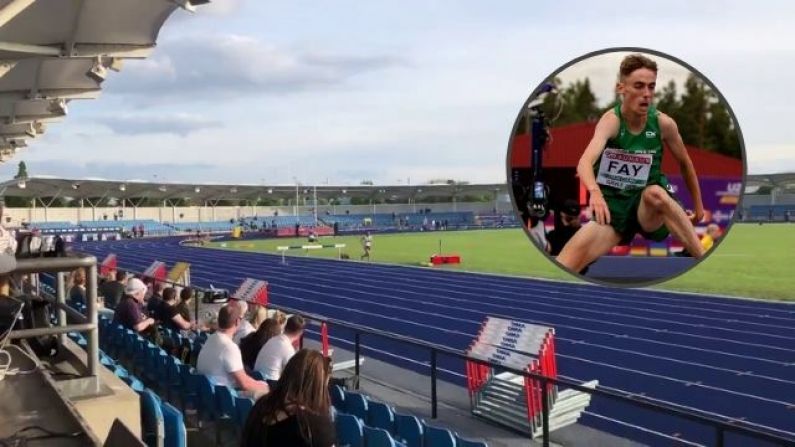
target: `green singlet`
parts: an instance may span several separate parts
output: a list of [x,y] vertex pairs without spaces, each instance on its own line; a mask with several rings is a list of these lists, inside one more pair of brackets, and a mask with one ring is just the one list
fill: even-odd
[[620,120],[619,134],[609,140],[599,158],[594,165],[594,174],[610,211],[611,225],[622,238],[621,243],[628,243],[639,232],[648,239],[659,241],[664,239],[669,233],[664,225],[651,233],[644,232],[638,222],[637,215],[643,190],[650,185],[659,185],[671,194],[668,180],[662,172],[663,143],[658,120],[658,112],[654,106],[649,106],[645,127],[638,135],[631,132],[621,112],[621,106],[619,102],[613,110]]

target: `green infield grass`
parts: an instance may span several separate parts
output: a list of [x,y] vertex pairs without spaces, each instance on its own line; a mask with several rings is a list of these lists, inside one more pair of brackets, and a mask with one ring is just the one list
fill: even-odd
[[[795,224],[736,224],[708,258],[683,275],[655,287],[664,289],[780,300],[795,300]],[[441,241],[441,253],[458,254],[463,259],[461,264],[432,268],[439,268],[563,280],[576,279],[560,269],[532,246],[521,229],[388,234],[375,234],[371,262],[378,262],[418,266],[428,262],[431,255],[439,252]],[[215,242],[209,246],[215,248],[268,253],[278,255],[277,246],[309,244],[305,238],[276,239]],[[347,246],[341,251],[357,261],[363,253],[360,236],[321,237],[319,244],[343,243]],[[336,258],[339,250],[332,248],[307,251],[301,250],[288,251],[289,256],[302,256]]]

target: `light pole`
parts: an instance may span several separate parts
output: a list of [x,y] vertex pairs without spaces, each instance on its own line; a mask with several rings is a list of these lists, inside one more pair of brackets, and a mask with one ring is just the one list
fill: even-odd
[[313,203],[314,226],[317,227],[318,221],[317,209],[318,205],[317,198],[317,187],[315,184],[313,187],[313,199],[314,205]]
[[298,214],[299,194],[299,185],[298,181],[294,177],[295,183],[296,181],[295,198],[294,211],[294,215],[296,218],[296,222],[297,224],[299,220],[298,218]]

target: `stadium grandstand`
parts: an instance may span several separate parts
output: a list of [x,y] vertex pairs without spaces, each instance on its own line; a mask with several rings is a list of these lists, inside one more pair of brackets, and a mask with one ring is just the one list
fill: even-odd
[[[523,445],[525,436],[543,443],[545,425],[551,440],[565,444],[666,444],[684,435],[671,435],[682,428],[690,439],[711,440],[707,432],[716,429],[740,445],[746,439],[778,441],[780,433],[752,424],[735,433],[732,424],[715,416],[717,411],[691,413],[684,409],[701,408],[672,389],[659,394],[664,400],[639,403],[660,406],[650,423],[643,425],[625,409],[639,388],[623,389],[621,383],[634,380],[623,368],[633,363],[625,358],[619,382],[604,383],[605,371],[577,368],[571,362],[580,355],[566,347],[573,332],[589,330],[581,323],[565,331],[562,320],[549,327],[546,320],[514,310],[481,313],[480,329],[461,330],[477,321],[467,317],[465,326],[444,323],[445,318],[413,315],[412,308],[424,305],[387,292],[383,299],[401,302],[394,310],[402,321],[441,327],[442,339],[380,316],[378,290],[399,290],[409,276],[414,283],[407,292],[422,296],[424,290],[446,300],[463,299],[472,293],[448,295],[452,289],[433,286],[437,281],[453,281],[449,287],[481,288],[479,277],[427,277],[423,274],[393,272],[352,262],[351,268],[331,266],[321,259],[289,260],[266,254],[256,258],[198,252],[184,242],[196,239],[197,233],[225,244],[235,240],[294,240],[314,232],[331,240],[371,232],[384,236],[449,234],[519,226],[509,209],[506,185],[329,186],[180,184],[114,180],[38,178],[8,180],[0,185],[5,197],[22,198],[30,207],[4,209],[5,227],[68,240],[73,254],[86,253],[106,262],[96,267],[100,282],[117,269],[164,282],[175,281],[182,287],[189,283],[198,292],[191,318],[211,327],[223,300],[253,278],[267,281],[267,310],[304,314],[312,323],[305,336],[306,345],[333,352],[341,383],[350,383],[349,389],[333,388],[339,435],[358,437],[356,424],[363,424],[362,439],[376,426],[384,429],[398,442],[417,446],[439,437],[454,440],[461,446],[486,444]],[[237,444],[251,400],[218,384],[209,389],[194,368],[209,331],[191,333],[165,328],[158,339],[143,338],[114,325],[111,308],[63,298],[83,315],[96,312],[99,326],[98,376],[137,392],[140,418],[123,421],[149,445],[201,445],[214,439],[221,445]],[[545,411],[533,395],[521,386],[520,374],[507,382],[496,379],[517,372],[511,365],[559,381],[543,399],[548,405]],[[41,272],[36,283],[42,296],[66,296],[65,275]],[[90,337],[72,331],[64,342],[78,358],[92,352]],[[513,284],[513,279],[494,277],[486,287],[551,287],[546,284]],[[327,298],[351,303],[329,309],[314,298],[329,286]],[[168,269],[176,271],[182,262],[190,265],[190,275],[166,275]],[[559,377],[548,369],[559,362],[573,368]],[[369,275],[375,281],[363,295],[356,283]],[[676,421],[678,412],[693,418],[704,421],[687,425]],[[552,354],[551,341],[562,333],[560,354]],[[482,291],[494,299],[511,301],[508,294]],[[780,201],[786,186],[780,180],[773,195]],[[522,362],[538,358],[538,369],[526,369]],[[294,282],[293,274],[317,278],[310,282]],[[63,198],[78,206],[50,206]],[[395,366],[405,368],[399,379],[390,373]],[[425,386],[429,373],[434,380],[430,394]],[[731,379],[731,385],[740,391],[746,385]],[[526,435],[506,434],[500,425]],[[348,412],[356,418],[350,435]],[[615,345],[612,349],[631,351],[629,346]],[[437,358],[429,363],[424,348]],[[99,437],[110,428],[106,419]],[[775,411],[759,407],[760,415]],[[87,262],[76,257],[74,267]],[[439,439],[430,445],[450,445]],[[660,386],[651,381],[640,388]],[[668,293],[663,300],[679,299]],[[487,361],[488,369],[474,362]],[[637,343],[648,338],[639,333]],[[159,202],[162,206],[139,206]]]
[[[636,446],[646,445],[795,446],[791,304],[644,289],[630,290],[504,274],[489,269],[510,264],[530,250],[505,184],[337,185],[258,185],[155,182],[125,179],[75,179],[20,175],[0,184],[0,359],[0,446],[164,446],[296,445],[257,438],[261,432],[302,436],[297,414],[304,413],[311,432],[327,445],[359,447]],[[66,118],[70,101],[97,98],[110,71],[121,71],[124,60],[149,57],[168,18],[203,6],[209,0],[0,0],[0,161],[7,162],[49,126]],[[743,220],[790,221],[793,175],[751,177],[743,200]],[[717,180],[715,195],[734,205],[741,193],[739,169]],[[618,249],[611,257],[654,257],[647,251]],[[263,423],[276,398],[283,412]],[[711,221],[726,225],[733,216],[712,212]],[[481,241],[489,251],[461,255]],[[701,153],[707,164],[725,162]]]
[[780,174],[758,175],[749,175],[746,180],[745,193],[743,197],[741,221],[766,222],[795,222],[795,173],[782,173]]

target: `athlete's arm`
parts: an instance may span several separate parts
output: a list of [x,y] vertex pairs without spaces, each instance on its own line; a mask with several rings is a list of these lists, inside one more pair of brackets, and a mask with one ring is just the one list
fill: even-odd
[[593,165],[597,160],[604,149],[606,144],[609,139],[617,135],[620,124],[618,118],[611,109],[603,115],[597,124],[592,138],[580,159],[577,166],[577,172],[582,182],[590,194],[590,206],[598,224],[610,224],[610,214],[609,209],[603,197],[600,189],[593,172]]
[[694,211],[688,215],[693,224],[700,222],[704,216],[704,209],[698,180],[694,166],[688,154],[675,121],[667,115],[660,113],[658,119],[660,126],[663,140],[668,146],[672,154],[679,165],[681,173],[685,181],[694,204]]

